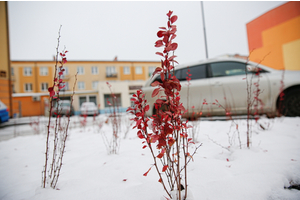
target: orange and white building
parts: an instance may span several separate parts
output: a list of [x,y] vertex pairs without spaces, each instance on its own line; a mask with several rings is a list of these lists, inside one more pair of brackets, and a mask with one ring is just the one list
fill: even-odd
[[[108,82],[112,85],[111,89],[118,98],[120,109],[126,110],[130,105],[131,94],[135,93],[137,89],[141,88],[152,73],[161,63],[157,61],[118,61],[68,61],[64,66],[65,71],[62,78],[65,83],[65,87],[60,93],[60,99],[70,99],[73,92],[73,86],[75,93],[73,100],[73,105],[76,113],[79,113],[80,107],[82,103],[88,101],[93,102],[104,112],[108,111],[110,106],[106,103],[109,98],[110,100],[111,92],[106,82]],[[19,115],[24,116],[44,115],[47,114],[47,107],[49,99],[48,87],[53,86],[53,79],[55,71],[55,61],[12,61],[11,66],[12,94],[14,101],[18,102],[22,105],[18,105],[19,111]],[[75,74],[77,74],[76,86],[74,88],[75,79]]]

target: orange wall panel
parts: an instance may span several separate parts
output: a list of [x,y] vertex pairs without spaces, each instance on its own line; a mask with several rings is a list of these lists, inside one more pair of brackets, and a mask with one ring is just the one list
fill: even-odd
[[19,103],[17,102],[21,102],[21,113],[22,117],[31,116],[36,116],[43,115],[45,114],[44,110],[45,108],[44,101],[44,97],[48,98],[48,96],[41,96],[41,100],[39,101],[34,101],[32,100],[32,96],[25,96],[21,97],[13,97],[14,106],[13,111],[14,109],[14,113],[19,113]]
[[265,30],[291,19],[300,15],[300,2],[298,1],[293,1],[284,4],[264,14],[250,22],[246,25],[247,29],[248,41],[249,51],[251,51],[254,49],[259,48],[263,46],[262,36],[262,32]]
[[[249,58],[252,61],[266,65],[275,69],[289,69],[293,68],[295,70],[295,65],[299,65],[297,70],[300,70],[300,63],[291,63],[288,59],[292,58],[289,56],[284,56],[284,46],[287,44],[300,39],[300,2],[289,2],[285,4],[268,12],[247,24],[248,40],[250,53]],[[289,52],[299,50],[298,43],[294,43],[297,45],[289,45]],[[293,59],[293,62],[296,61],[297,62],[297,59]],[[292,65],[294,66],[286,66],[286,64]]]
[[9,92],[9,86],[8,82],[10,82],[6,79],[4,79],[0,78],[0,100],[6,105],[8,109],[10,109]]

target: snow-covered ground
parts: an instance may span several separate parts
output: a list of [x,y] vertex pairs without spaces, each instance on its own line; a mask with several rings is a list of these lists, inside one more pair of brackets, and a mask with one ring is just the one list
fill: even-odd
[[[21,199],[40,200],[79,200],[83,199],[96,200],[160,200],[166,195],[161,185],[158,181],[158,175],[153,168],[145,178],[143,175],[153,162],[149,149],[142,149],[142,141],[136,135],[137,131],[130,128],[125,138],[125,124],[129,124],[128,120],[123,122],[123,131],[120,136],[120,146],[118,155],[108,155],[103,136],[110,137],[112,130],[110,124],[104,124],[100,130],[98,125],[106,119],[101,114],[98,118],[98,123],[92,123],[93,118],[88,118],[89,122],[88,126],[71,125],[66,146],[66,150],[61,173],[56,190],[49,187],[41,189],[42,171],[45,160],[45,146],[46,142],[45,125],[41,123],[40,134],[20,136],[0,142],[0,200],[17,200]],[[203,144],[194,156],[194,162],[189,163],[188,172],[189,189],[196,200],[300,200],[300,191],[284,189],[292,184],[300,184],[300,118],[285,118],[266,119],[259,121],[266,131],[252,121],[252,145],[250,149],[246,149],[246,120],[237,120],[239,134],[236,130],[237,126],[230,121],[200,121],[194,122],[194,132],[198,142]],[[9,127],[0,129],[0,135],[9,131],[14,131],[16,135],[24,129],[30,129],[30,125],[22,125],[22,129]],[[242,144],[241,150],[238,135]]]

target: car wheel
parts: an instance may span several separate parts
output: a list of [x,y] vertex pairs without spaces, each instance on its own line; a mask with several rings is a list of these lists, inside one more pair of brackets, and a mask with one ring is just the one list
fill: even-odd
[[281,114],[288,116],[300,116],[300,89],[296,89],[298,90],[293,90],[287,93],[284,100],[283,101],[282,109],[281,110]]

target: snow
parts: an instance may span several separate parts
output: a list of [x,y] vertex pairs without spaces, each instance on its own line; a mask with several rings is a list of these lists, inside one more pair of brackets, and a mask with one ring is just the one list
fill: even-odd
[[[98,115],[98,123],[94,122],[92,117],[88,118],[89,123],[85,128],[74,122],[80,118],[72,117],[62,168],[56,191],[49,187],[41,188],[42,176],[42,170],[44,165],[46,140],[45,128],[46,124],[41,124],[40,134],[34,134],[33,128],[31,135],[20,136],[0,142],[0,200],[17,200],[21,199],[40,200],[54,199],[59,200],[101,199],[148,200],[161,200],[167,195],[158,181],[159,177],[153,167],[146,177],[142,175],[152,166],[153,161],[148,148],[142,149],[142,140],[136,136],[137,130],[129,128],[129,132],[124,139],[128,120],[123,122],[118,155],[109,155],[104,141],[103,133],[108,137],[112,133],[111,124],[104,124],[100,130],[98,125],[105,120],[106,115]],[[192,122],[197,132],[197,145],[202,144],[193,158],[195,162],[190,162],[188,169],[188,189],[191,193],[192,199],[219,200],[300,200],[300,191],[284,189],[292,184],[300,184],[300,117],[293,118],[283,117],[272,119],[263,119],[258,122],[267,130],[262,129],[259,125],[251,121],[252,144],[250,150],[246,146],[246,119],[234,120],[238,125],[239,134],[232,121],[200,121]],[[9,127],[0,129],[0,135],[8,131],[20,132],[24,129],[30,129],[30,125],[22,125],[21,129]],[[241,150],[238,136],[240,136]],[[129,117],[124,115],[123,118]]]

